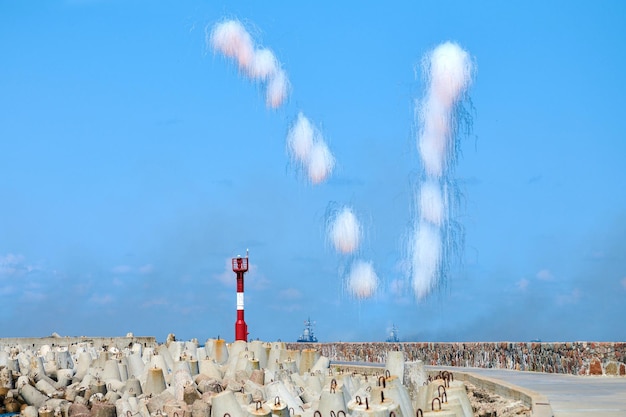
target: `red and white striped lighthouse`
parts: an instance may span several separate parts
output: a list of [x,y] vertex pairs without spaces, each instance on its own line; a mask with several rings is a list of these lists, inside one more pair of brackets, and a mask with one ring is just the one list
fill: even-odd
[[236,273],[237,285],[237,319],[235,325],[235,340],[247,341],[248,332],[247,330],[247,326],[244,319],[244,273],[248,271],[248,253],[246,253],[246,257],[237,256],[236,258],[232,258],[232,270]]

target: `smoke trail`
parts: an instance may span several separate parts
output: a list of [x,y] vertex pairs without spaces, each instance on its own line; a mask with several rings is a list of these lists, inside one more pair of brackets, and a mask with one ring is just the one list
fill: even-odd
[[278,108],[283,104],[289,94],[290,84],[288,78],[280,63],[269,48],[257,48],[250,34],[238,20],[226,20],[215,25],[210,33],[207,32],[207,44],[217,51],[228,57],[236,60],[241,71],[250,79],[266,83],[266,106],[273,108]]
[[452,176],[457,155],[458,116],[461,109],[459,103],[466,94],[472,80],[473,65],[468,53],[455,43],[447,42],[438,46],[423,58],[422,66],[426,77],[427,88],[425,96],[416,106],[416,117],[418,125],[417,145],[423,170],[421,183],[415,193],[415,208],[417,212],[408,245],[410,259],[409,266],[415,296],[420,300],[427,296],[445,276],[449,262],[448,255],[452,253],[458,244],[459,233],[453,215],[456,188]]
[[327,145],[320,131],[312,125],[310,121],[300,112],[288,132],[286,142],[287,151],[291,159],[297,166],[305,171],[309,181],[313,184],[319,184],[326,180],[334,168],[335,163],[335,159]]
[[346,281],[347,288],[351,295],[360,299],[364,299],[372,297],[377,291],[379,283],[379,279],[373,267],[371,262],[367,262],[359,260],[353,263]]
[[345,206],[337,211],[329,218],[328,225],[328,235],[333,245],[337,251],[343,254],[350,254],[356,251],[359,247],[363,232],[362,227],[351,208]]

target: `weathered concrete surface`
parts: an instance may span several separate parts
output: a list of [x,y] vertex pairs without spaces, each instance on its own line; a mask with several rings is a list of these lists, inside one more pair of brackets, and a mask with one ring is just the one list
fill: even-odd
[[626,342],[575,342],[555,343],[489,342],[454,343],[424,343],[414,342],[392,343],[378,342],[380,343],[319,343],[315,344],[299,343],[286,344],[289,349],[313,348],[318,350],[333,361],[385,363],[386,352],[395,350],[402,351],[407,361],[422,360],[426,365],[489,368],[580,375],[626,376]]

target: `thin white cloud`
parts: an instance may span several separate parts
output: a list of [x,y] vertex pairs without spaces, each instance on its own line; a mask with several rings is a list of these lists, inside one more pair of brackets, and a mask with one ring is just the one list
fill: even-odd
[[528,288],[529,282],[529,280],[523,278],[516,283],[516,286],[519,290],[524,291]]
[[32,273],[38,271],[42,271],[42,268],[36,265],[31,265],[26,263],[26,258],[20,254],[9,253],[0,257],[0,278],[5,277],[14,277]]
[[232,269],[232,258],[226,258],[224,262],[224,270],[220,273],[213,276],[216,280],[220,282],[224,285],[230,287],[236,287],[236,276]]
[[109,294],[103,294],[101,295],[99,294],[95,294],[90,297],[89,301],[96,304],[104,305],[112,303],[115,299]]
[[282,304],[275,304],[269,307],[273,310],[277,311],[281,311],[289,313],[302,310],[302,307],[300,303],[289,304],[285,303],[280,303]]
[[127,274],[131,272],[132,272],[133,268],[131,266],[125,265],[119,265],[117,266],[113,267],[111,271],[115,274]]
[[279,298],[282,299],[293,300],[302,298],[302,293],[298,290],[294,288],[287,288],[289,289],[281,290],[279,293]]
[[569,293],[570,294],[565,294],[557,295],[556,298],[556,304],[560,306],[571,304],[575,304],[579,301],[582,296],[582,294],[580,290],[576,288]]
[[592,259],[599,260],[606,258],[606,256],[605,252],[600,250],[595,250],[597,251],[592,251],[590,256],[591,256]]
[[10,253],[9,254],[2,256],[0,256],[0,266],[5,266],[21,264],[25,259],[26,258],[22,255],[17,255]]
[[138,272],[143,275],[148,275],[154,272],[154,266],[151,264],[147,264],[138,268]]
[[4,286],[0,287],[0,296],[7,296],[12,294],[15,293],[15,287],[11,286]]
[[541,279],[539,280],[549,281],[553,279],[554,279],[554,275],[547,269],[542,269],[536,274],[536,278]]
[[139,267],[135,267],[128,265],[119,265],[112,268],[111,272],[117,275],[135,274],[148,275],[154,272],[154,266],[151,264],[146,264]]
[[143,303],[141,305],[142,308],[149,308],[159,306],[168,305],[168,301],[164,298],[155,298],[147,300]]
[[40,302],[46,299],[47,299],[47,295],[45,293],[37,291],[25,291],[22,296],[22,301],[27,302]]

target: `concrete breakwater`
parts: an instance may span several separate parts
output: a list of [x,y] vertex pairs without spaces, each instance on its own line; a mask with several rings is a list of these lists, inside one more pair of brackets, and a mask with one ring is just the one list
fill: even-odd
[[421,360],[424,364],[438,366],[454,366],[505,369],[581,375],[626,376],[626,342],[564,342],[560,343],[510,342],[427,343],[426,342],[378,343],[341,343],[288,343],[287,348],[315,348],[332,361],[366,362],[381,363],[385,361],[386,351],[402,351],[407,361]]
[[428,376],[421,361],[406,363],[402,352],[394,351],[386,352],[385,368],[348,372],[330,366],[330,361],[317,350],[297,345],[297,349],[288,349],[283,342],[264,343],[260,341],[227,343],[222,339],[208,339],[202,347],[197,340],[178,341],[170,334],[166,343],[147,346],[149,341],[108,340],[104,338],[87,338],[77,341],[64,338],[52,338],[55,342],[48,344],[30,339],[11,340],[10,344],[0,344],[0,412],[20,413],[22,417],[323,417],[339,417],[342,412],[347,417],[410,417],[422,412],[425,417],[436,411],[438,417],[473,417],[472,406],[463,382],[454,381],[451,373],[444,371],[437,376]]

